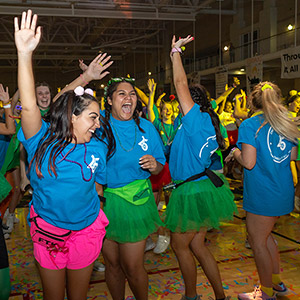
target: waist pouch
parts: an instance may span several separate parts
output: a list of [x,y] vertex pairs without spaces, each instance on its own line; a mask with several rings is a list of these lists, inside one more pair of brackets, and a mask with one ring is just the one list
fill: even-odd
[[46,247],[50,250],[63,251],[66,242],[69,238],[72,232],[71,230],[63,229],[52,225],[43,220],[39,215],[32,217],[28,220],[31,222],[30,234],[31,232],[32,241]]
[[214,185],[216,188],[223,186],[224,183],[221,178],[212,171],[208,169],[204,169],[206,170],[198,174],[194,175],[183,181],[176,183],[173,182],[163,187],[163,190],[169,190],[174,189],[187,182],[190,182],[200,178],[204,176],[207,176],[211,181]]
[[145,179],[141,180],[136,180],[133,182],[123,187],[115,188],[107,188],[104,190],[104,194],[109,193],[114,194],[129,202],[134,205],[141,205],[147,202],[152,193],[152,188],[151,190],[149,180]]

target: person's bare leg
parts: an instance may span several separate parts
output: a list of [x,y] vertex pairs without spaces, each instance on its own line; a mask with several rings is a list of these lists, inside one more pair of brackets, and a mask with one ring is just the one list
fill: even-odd
[[125,276],[121,266],[120,260],[119,243],[106,239],[105,239],[103,243],[102,253],[105,261],[105,277],[106,283],[113,299],[114,300],[123,300],[125,296]]
[[190,244],[190,247],[193,253],[199,262],[213,289],[215,294],[215,299],[221,299],[225,297],[224,290],[223,290],[221,278],[217,263],[214,257],[206,246],[205,243],[206,229],[201,229],[201,231],[196,234]]
[[272,276],[274,265],[277,270],[277,263],[279,268],[279,257],[275,250],[270,235],[276,221],[278,217],[271,217],[258,215],[247,212],[246,223],[249,239],[250,244],[252,249],[254,253],[254,257],[261,285],[268,288],[272,288]]
[[93,269],[93,264],[90,265],[84,268],[75,270],[67,269],[67,294],[68,300],[83,300],[87,299],[87,293],[89,288],[89,284],[91,276]]
[[125,274],[128,281],[130,287],[134,295],[136,300],[148,300],[148,276],[144,266],[144,251],[146,240],[138,242],[134,243],[130,243],[120,244],[120,257],[122,268]]
[[14,184],[13,189],[13,193],[12,198],[9,204],[9,212],[10,214],[15,212],[15,209],[18,204],[20,200],[21,195],[20,182],[20,170],[19,168],[15,168],[11,173],[12,175]]
[[189,246],[196,233],[171,233],[171,244],[173,251],[174,251],[178,261],[185,285],[185,295],[188,297],[195,297],[197,294],[196,290],[196,286],[197,274],[195,261],[191,250]]
[[37,264],[42,282],[43,292],[43,299],[46,300],[63,300],[65,297],[66,274],[66,269],[54,270],[48,269],[41,267],[38,262]]

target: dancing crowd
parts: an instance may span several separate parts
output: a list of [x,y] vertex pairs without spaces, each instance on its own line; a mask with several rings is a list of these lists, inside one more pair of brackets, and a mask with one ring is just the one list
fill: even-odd
[[[154,253],[163,253],[170,244],[176,256],[185,286],[185,293],[181,299],[192,300],[201,299],[196,290],[197,280],[196,257],[212,287],[216,300],[228,300],[231,295],[225,295],[217,262],[205,243],[207,230],[219,228],[222,222],[232,220],[237,208],[226,177],[243,180],[243,208],[246,212],[247,239],[253,251],[260,282],[252,292],[238,294],[239,300],[275,300],[276,296],[290,293],[280,277],[280,265],[277,244],[271,233],[278,218],[300,208],[300,191],[296,174],[300,168],[298,152],[300,93],[292,90],[284,99],[278,86],[271,82],[261,82],[246,96],[237,77],[218,99],[212,99],[205,87],[199,84],[189,85],[181,57],[182,51],[194,38],[172,38],[170,52],[176,95],[156,97],[156,82],[149,78],[147,94],[135,85],[135,79],[128,77],[117,77],[109,79],[100,104],[89,87],[89,82],[106,77],[113,62],[107,53],[101,53],[87,66],[81,60],[79,65],[83,72],[51,99],[51,89],[47,83],[35,83],[32,60],[42,36],[41,27],[37,25],[37,17],[29,10],[22,14],[21,20],[14,18],[15,40],[18,57],[18,89],[13,96],[0,83],[0,99],[2,103],[0,130],[0,184],[0,201],[4,201],[13,188],[13,193],[6,211],[0,218],[0,299],[8,299],[10,293],[8,257],[5,242],[17,222],[15,209],[26,190],[32,193],[28,219],[34,255],[41,279],[44,299],[64,299],[66,291],[68,299],[86,299],[91,275],[101,251],[105,264],[105,280],[113,300],[125,299],[125,285],[127,281],[136,300],[148,300],[148,276],[144,266],[144,252],[153,249]],[[160,216],[158,207],[164,197],[166,205],[164,216]],[[9,173],[13,179],[12,187],[5,178]],[[149,236],[158,233],[157,244]]]

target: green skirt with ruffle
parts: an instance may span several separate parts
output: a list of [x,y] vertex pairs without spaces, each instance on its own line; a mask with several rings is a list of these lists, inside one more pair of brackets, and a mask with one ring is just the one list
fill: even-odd
[[152,191],[150,181],[148,181],[150,192],[147,200],[144,204],[136,205],[126,200],[120,196],[111,192],[113,189],[109,189],[110,192],[104,192],[104,196],[106,197],[106,201],[104,205],[104,211],[109,221],[109,224],[106,228],[106,238],[121,243],[133,243],[144,240],[151,234],[157,231],[158,227],[163,226],[163,224],[160,218]]
[[185,183],[173,190],[166,211],[165,226],[170,229],[171,232],[176,232],[181,233],[191,231],[199,231],[201,227],[219,228],[220,222],[234,219],[233,218],[233,214],[237,212],[237,208],[234,202],[234,196],[229,187],[229,184],[225,178],[224,175],[216,173],[223,181],[224,185],[218,188],[214,186],[210,179],[206,179],[198,181],[194,181]]

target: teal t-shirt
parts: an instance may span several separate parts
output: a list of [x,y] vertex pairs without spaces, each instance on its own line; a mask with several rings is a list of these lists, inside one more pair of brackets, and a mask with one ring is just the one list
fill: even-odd
[[[80,230],[92,224],[98,216],[100,208],[100,203],[95,186],[95,182],[102,184],[106,184],[106,160],[107,146],[102,142],[92,137],[89,143],[81,144],[77,144],[74,150],[71,151],[75,144],[70,144],[63,150],[61,155],[56,159],[57,173],[57,177],[53,174],[48,172],[48,164],[51,147],[50,146],[41,167],[43,177],[39,178],[36,173],[34,161],[29,173],[31,185],[33,188],[33,196],[31,201],[37,214],[41,216],[46,222],[58,227],[71,230]],[[40,131],[29,139],[25,139],[23,132],[21,128],[18,134],[18,138],[23,144],[28,154],[28,161],[30,162],[34,155],[41,139],[46,134],[49,124],[43,121]]]
[[164,165],[166,160],[163,151],[163,145],[157,131],[151,122],[144,119],[140,118],[140,126],[145,132],[140,131],[134,120],[122,121],[116,119],[110,116],[110,122],[116,142],[116,150],[113,156],[108,160],[107,167],[107,186],[110,188],[122,187],[138,179],[147,179],[152,174],[147,170],[142,169],[139,163],[139,159],[146,154],[151,155],[160,163]]
[[242,144],[247,144],[253,146],[256,150],[256,165],[250,170],[244,168],[244,185],[243,208],[247,211],[258,215],[271,216],[280,216],[290,213],[294,207],[294,188],[292,175],[290,167],[291,149],[296,145],[276,133],[268,123],[261,128],[257,134],[258,130],[265,120],[263,114],[259,114],[246,120],[239,126],[239,136],[237,145],[241,150]]
[[[194,104],[190,111],[182,118],[182,124],[179,128],[173,142],[171,150],[169,166],[170,166],[170,170],[173,180],[185,180],[194,175],[203,172],[207,168],[208,168],[211,162],[211,156],[219,147],[216,138],[216,134],[209,113],[201,112],[198,104]],[[202,180],[208,177],[204,176],[198,180]]]

